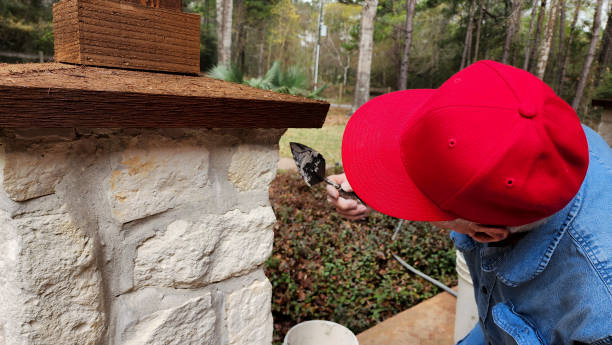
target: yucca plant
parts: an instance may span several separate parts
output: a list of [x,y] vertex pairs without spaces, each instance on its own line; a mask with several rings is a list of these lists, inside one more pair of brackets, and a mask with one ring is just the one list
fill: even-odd
[[283,93],[311,98],[321,99],[321,92],[325,89],[325,85],[313,91],[307,90],[307,78],[304,72],[298,66],[291,66],[285,72],[282,70],[280,62],[276,61],[266,73],[263,77],[249,79],[245,80],[241,72],[236,68],[232,66],[217,65],[208,72],[208,76],[214,78],[232,82],[243,83],[250,86],[262,89]]
[[233,66],[219,65],[215,65],[212,69],[208,71],[207,75],[212,78],[219,79],[231,82],[238,83],[244,83],[243,76],[240,70]]

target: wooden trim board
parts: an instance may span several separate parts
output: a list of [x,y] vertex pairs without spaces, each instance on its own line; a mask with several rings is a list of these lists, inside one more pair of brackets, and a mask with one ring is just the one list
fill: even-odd
[[0,127],[64,128],[69,127],[112,128],[183,128],[196,127],[219,128],[317,128],[322,126],[330,104],[325,102],[268,91],[200,76],[192,76],[70,65],[58,63],[0,65]]
[[612,99],[592,99],[592,105],[595,106],[600,106],[606,108],[612,108]]
[[99,66],[193,74],[199,73],[200,35],[200,15],[185,13],[172,9],[147,7],[127,3],[127,1],[140,3],[142,1],[159,5],[180,5],[180,0],[117,0],[113,1],[101,0],[63,0],[53,5],[53,21],[55,41],[55,61],[94,66]]
[[116,2],[129,3],[135,5],[140,5],[146,7],[172,9],[180,11],[182,8],[182,0],[110,0]]

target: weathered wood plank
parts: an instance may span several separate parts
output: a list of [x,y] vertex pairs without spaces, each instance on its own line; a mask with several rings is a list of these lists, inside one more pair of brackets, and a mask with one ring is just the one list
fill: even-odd
[[174,10],[168,10],[165,6],[180,6],[180,0],[68,0],[63,0],[53,6],[53,20],[55,39],[55,61],[78,64],[194,74],[199,73],[199,34],[200,24],[199,15],[186,13]]
[[592,101],[592,105],[595,106],[600,106],[606,108],[612,108],[612,99],[593,99]]
[[298,128],[321,127],[330,105],[325,102],[266,91],[238,84],[230,83],[203,77],[100,68],[50,63],[46,64],[0,65],[0,127],[94,127],[99,128],[152,127],[265,128]]
[[[103,0],[78,0],[81,10],[78,16],[91,16],[95,18],[101,18],[113,22],[120,22],[140,26],[144,30],[148,29],[153,30],[153,34],[164,34],[168,31],[190,35],[199,34],[199,15],[190,13],[183,13],[161,9],[145,8],[129,5],[123,5]],[[198,27],[193,25],[198,23]],[[185,23],[176,23],[178,22],[187,22]]]
[[147,7],[181,10],[182,6],[182,0],[110,0],[113,1],[123,3],[127,3],[135,5],[139,5]]

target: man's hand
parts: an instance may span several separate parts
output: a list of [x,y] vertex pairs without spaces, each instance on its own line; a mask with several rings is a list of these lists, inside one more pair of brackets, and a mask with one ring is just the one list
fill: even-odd
[[[368,216],[372,210],[369,206],[365,205],[358,201],[353,199],[347,199],[340,197],[339,192],[332,185],[327,185],[327,199],[336,209],[339,214],[347,219],[356,220],[362,219]],[[334,175],[328,176],[329,179],[341,185],[341,187],[344,191],[351,192],[353,191],[346,178],[345,174],[340,174],[338,175]]]
[[477,224],[477,223],[461,219],[457,219],[450,221],[435,221],[430,223],[440,228],[455,231],[455,232],[468,235],[478,242],[485,243],[496,242],[504,240],[509,236],[510,232],[507,227],[499,226]]

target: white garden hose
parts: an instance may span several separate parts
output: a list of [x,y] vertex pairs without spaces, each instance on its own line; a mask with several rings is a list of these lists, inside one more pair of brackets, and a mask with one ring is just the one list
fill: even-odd
[[[391,253],[394,258],[403,266],[410,271],[446,291],[455,297],[457,297],[457,293],[449,287],[445,285],[439,281],[433,278],[418,270],[412,266],[407,263],[395,254]],[[395,241],[396,236],[401,228],[403,224],[403,220],[400,219],[398,223],[392,236],[392,240]]]

